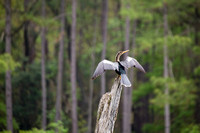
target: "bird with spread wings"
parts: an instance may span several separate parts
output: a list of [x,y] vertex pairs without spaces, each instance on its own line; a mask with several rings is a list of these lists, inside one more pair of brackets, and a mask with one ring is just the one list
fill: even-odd
[[130,67],[134,67],[145,73],[145,70],[144,69],[136,59],[131,57],[127,56],[125,60],[121,61],[120,60],[120,56],[125,53],[129,51],[130,50],[125,50],[127,51],[119,51],[116,55],[116,62],[108,61],[110,60],[105,60],[105,59],[99,63],[92,77],[92,79],[94,79],[98,77],[98,76],[102,74],[107,70],[114,70],[121,78],[121,84],[125,86],[126,87],[130,87],[131,85],[131,83],[128,78],[126,74],[127,69],[132,68]]

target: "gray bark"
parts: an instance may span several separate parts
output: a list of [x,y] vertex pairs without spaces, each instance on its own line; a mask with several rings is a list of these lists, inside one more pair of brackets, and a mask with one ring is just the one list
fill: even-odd
[[[132,117],[133,116],[132,113],[132,92],[134,88],[134,76],[135,78],[134,73],[135,75],[134,70],[135,69],[130,69],[129,78],[132,84],[133,85],[129,88],[128,89],[128,117],[130,120],[128,124],[129,124],[128,127],[129,129],[130,127],[130,133],[131,131]],[[132,46],[132,50],[133,52],[132,57],[134,57],[135,42],[136,32],[136,28],[137,24],[136,19],[133,23],[133,33]]]
[[[88,114],[88,129],[87,133],[92,133],[92,126],[91,128],[92,124],[92,104],[93,94],[93,90],[94,84],[93,86],[93,81],[94,80],[90,79],[90,84],[89,82],[90,86],[89,95],[89,99],[88,103],[89,101]],[[94,54],[92,51],[91,60],[92,58],[91,72],[93,72],[94,68],[95,59]],[[92,73],[91,74],[92,76]]]
[[[92,107],[93,91],[94,86],[93,83],[94,83],[92,79],[90,79],[90,84],[89,82],[90,86],[89,95],[89,99],[88,104],[89,102],[88,113],[88,129],[87,133],[92,133]],[[96,42],[96,36],[97,32],[96,34],[97,28],[97,22],[95,18],[94,19],[94,32],[92,48],[93,48],[91,56],[91,62],[92,60],[91,69],[91,75],[92,75],[94,70],[95,64],[95,53],[94,53]],[[95,11],[95,16],[96,14],[96,9]]]
[[[129,105],[130,107],[130,100],[129,102],[130,94],[129,95],[130,91],[131,88],[129,88],[125,87],[123,94],[123,133],[129,133],[131,132],[131,128],[130,124],[131,120],[130,118],[131,118],[129,113],[132,113],[128,110],[130,109]],[[129,45],[130,31],[130,20],[128,16],[126,19],[125,39],[125,47],[124,45],[125,50],[128,50],[129,49]],[[128,54],[124,55],[127,56],[127,55]]]
[[120,100],[122,88],[120,81],[120,77],[116,78],[118,79],[115,79],[114,83],[111,89],[111,92],[109,92],[103,95],[100,101],[97,114],[97,119],[96,124],[95,133],[113,133],[114,129],[115,122],[117,118],[119,104],[120,102]]
[[[46,102],[46,81],[45,66],[45,35],[46,37],[45,32],[45,28],[43,25],[41,35],[42,45],[41,43],[42,47],[42,51],[41,49],[42,54],[41,61],[41,80],[42,84],[41,82],[42,86],[42,129],[45,130],[46,128],[46,123],[47,125],[46,118],[46,111],[47,107]],[[44,19],[46,14],[45,9],[45,0],[42,0],[42,16]]]
[[72,89],[71,87],[72,103],[72,133],[78,133],[77,115],[77,105],[76,88],[76,12],[77,2],[78,1],[74,0],[72,2],[72,20],[71,37],[71,85]]
[[[102,17],[102,34],[103,44],[102,57],[101,55],[102,60],[105,59],[106,55],[106,51],[107,37],[107,20],[108,4],[108,0],[103,0],[103,4]],[[102,74],[101,79],[101,94],[102,96],[105,92],[106,84],[106,79],[105,74]]]
[[[7,116],[6,114],[7,122],[7,130],[11,131],[12,132],[13,132],[13,128],[12,117],[13,116],[12,109],[12,93],[11,76],[11,71],[9,70],[7,71],[6,72],[6,77],[5,75],[6,81],[6,112]],[[6,19],[6,25],[5,29],[6,37],[6,53],[11,54],[11,1],[9,0],[5,0]]]
[[[56,119],[55,117],[56,122],[59,120],[61,120],[61,100],[62,94],[63,74],[63,62],[64,56],[63,58],[64,54],[63,56],[64,50],[64,37],[65,21],[65,17],[63,14],[61,17],[61,27],[60,36],[61,34],[60,39],[59,48],[58,67],[57,85],[56,100]],[[61,13],[62,15],[65,11],[65,0],[61,0]]]
[[[30,48],[29,39],[28,28],[29,22],[26,20],[25,19],[24,26],[24,36],[23,34],[24,38],[24,45],[25,57],[27,57],[27,59],[30,58]],[[26,14],[28,11],[29,0],[24,0],[24,10]],[[27,63],[27,61],[24,62]]]
[[[164,8],[163,12],[164,28],[164,45],[163,49],[164,53],[164,78],[168,78],[169,77],[168,74],[168,54],[167,41],[168,29],[167,14],[167,10],[166,3],[163,3]],[[168,101],[166,101],[164,109],[165,114],[164,118],[165,116],[165,133],[170,133],[170,106]],[[169,96],[169,91],[167,83],[165,85],[165,94],[168,99]]]

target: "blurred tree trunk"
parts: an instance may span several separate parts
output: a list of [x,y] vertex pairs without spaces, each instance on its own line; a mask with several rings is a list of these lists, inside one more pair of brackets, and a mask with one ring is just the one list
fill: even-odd
[[[38,36],[37,32],[35,30],[36,25],[29,20],[28,19],[24,21],[24,26],[23,24],[24,30],[24,34],[23,32],[24,40],[24,54],[26,58],[25,62],[24,60],[24,65],[26,65],[28,63],[32,63],[34,61],[36,53],[35,48],[35,43]],[[32,8],[30,8],[30,0],[24,0],[24,12],[27,16],[29,14]]]
[[[61,120],[61,104],[62,100],[61,102],[62,93],[63,77],[63,65],[64,53],[63,55],[64,51],[64,37],[65,21],[65,15],[61,15],[61,23],[60,36],[61,36],[59,44],[59,48],[58,67],[57,84],[56,101],[56,115],[55,119],[57,123],[58,120]],[[61,14],[65,13],[65,0],[61,0],[61,11],[60,15]]]
[[[127,90],[129,91],[128,94],[128,117],[130,120],[130,133],[132,128],[131,127],[133,118],[131,117],[133,117],[132,112],[132,92],[134,88],[134,69],[130,69],[130,71],[129,78],[132,84],[132,86]],[[136,32],[137,22],[135,19],[133,22],[133,33],[132,37],[133,35],[132,44],[132,50],[133,52],[132,57],[134,57],[135,43]]]
[[200,9],[197,7],[195,7],[194,11],[195,9],[194,13],[195,11],[195,17],[194,22],[195,20],[194,25],[194,37],[195,43],[196,45],[200,45],[200,33],[199,35],[200,30],[200,26],[198,25],[200,25],[200,21],[198,21],[200,18]]
[[[88,104],[89,102],[88,113],[88,129],[87,133],[92,133],[92,104],[93,94],[93,90],[94,84],[93,86],[93,81],[94,80],[90,79],[90,84],[89,82],[90,86],[89,93],[89,97]],[[94,52],[92,52],[91,57],[92,62],[91,69],[91,76],[94,70],[95,57]]]
[[[41,44],[42,46],[41,51],[42,55],[41,62],[41,80],[42,84],[41,82],[42,86],[42,129],[45,130],[46,128],[46,123],[47,125],[46,118],[46,111],[47,107],[46,102],[46,82],[45,67],[45,59],[46,47],[45,43],[46,41],[46,37],[45,37],[46,35],[45,30],[46,30],[44,26],[42,27],[41,36],[42,44]],[[44,20],[46,15],[45,8],[45,0],[42,0],[42,16]]]
[[[24,26],[24,50],[25,54],[24,52],[26,58],[29,59],[30,53],[29,39],[28,35],[29,37],[28,32],[28,28],[29,22],[26,20],[25,19]],[[29,0],[24,0],[24,12],[27,13],[28,12],[28,8]],[[24,63],[25,63],[26,65],[27,61],[26,59]]]
[[[90,79],[90,84],[89,82],[90,86],[89,95],[89,99],[88,104],[89,102],[88,115],[88,129],[87,133],[92,133],[92,104],[93,94],[93,90],[94,84],[93,86],[93,81],[94,80]],[[94,17],[94,34],[92,43],[92,47],[93,51],[92,49],[91,60],[92,61],[91,68],[91,75],[93,74],[95,65],[95,48],[97,36],[96,37],[97,31],[97,24],[96,17]],[[95,11],[94,16],[96,16],[96,5],[94,10],[94,13]]]
[[[168,29],[167,14],[167,7],[166,3],[163,3],[163,12],[164,28],[164,48],[163,46],[164,54],[164,78],[167,79],[168,77],[168,54],[167,41]],[[169,95],[169,92],[167,82],[165,85],[165,94],[167,98],[167,101],[165,103],[165,112],[164,110],[165,114],[165,133],[170,133],[170,108],[168,99]]]
[[[194,22],[195,20],[194,25],[194,41],[196,45],[196,46],[200,46],[200,21],[199,22],[200,16],[200,9],[197,7],[195,7],[195,17]],[[200,124],[200,110],[199,112],[200,104],[200,89],[197,89],[196,95],[197,93],[197,95],[195,107],[195,115],[194,113],[195,118],[195,122],[199,124]],[[199,66],[200,60],[199,56],[198,56],[193,60],[195,60],[194,67],[194,69]],[[200,88],[200,81],[198,76],[195,76],[196,84],[197,87]]]
[[[126,88],[124,88],[123,97],[123,133],[131,133],[130,117],[128,116],[130,116],[129,105],[130,104],[129,99],[130,95],[129,97],[130,90],[131,88],[124,87]],[[130,31],[130,20],[128,16],[127,15],[126,20],[125,36],[125,47],[124,45],[125,50],[128,50],[129,48]],[[125,55],[126,58],[127,54],[127,52]]]
[[77,105],[76,88],[76,12],[77,2],[76,0],[72,0],[72,19],[71,36],[71,85],[72,89],[71,87],[72,103],[72,133],[78,133],[78,129],[77,116]]
[[[107,35],[107,20],[108,4],[108,0],[103,0],[102,3],[103,8],[102,9],[102,34],[103,44],[103,48],[101,58],[102,60],[105,59],[106,55],[106,51]],[[101,77],[101,94],[102,96],[105,92],[106,85],[106,81],[105,77],[106,79],[104,72]]]
[[[7,117],[6,115],[7,121],[7,130],[11,130],[9,131],[13,132],[13,128],[12,117],[13,116],[12,109],[12,92],[11,75],[11,71],[9,70],[7,71],[6,72],[6,78],[5,76],[6,80],[6,111]],[[5,29],[6,37],[6,53],[10,54],[11,56],[11,1],[9,0],[5,0],[6,19],[6,25]]]

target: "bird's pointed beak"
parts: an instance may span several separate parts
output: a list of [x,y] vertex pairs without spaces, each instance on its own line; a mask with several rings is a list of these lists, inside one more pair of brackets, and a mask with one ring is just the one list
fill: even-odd
[[121,53],[123,54],[129,51],[130,50],[126,50]]

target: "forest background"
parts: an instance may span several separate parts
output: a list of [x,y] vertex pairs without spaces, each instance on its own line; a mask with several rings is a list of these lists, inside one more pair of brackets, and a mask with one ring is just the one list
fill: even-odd
[[120,50],[124,50],[129,49],[129,56],[135,57],[143,66],[147,73],[144,74],[136,70],[129,70],[129,77],[132,83],[132,87],[123,89],[118,116],[115,126],[115,133],[190,133],[200,133],[200,97],[200,1],[196,0],[150,0],[86,0],[0,0],[0,132],[5,132],[5,130],[10,130],[16,132],[54,132],[54,131],[74,133],[94,132],[98,105],[101,95],[108,91],[111,87],[116,74],[110,71],[93,81],[91,80],[91,76],[98,63],[104,58],[114,61],[116,53]]

